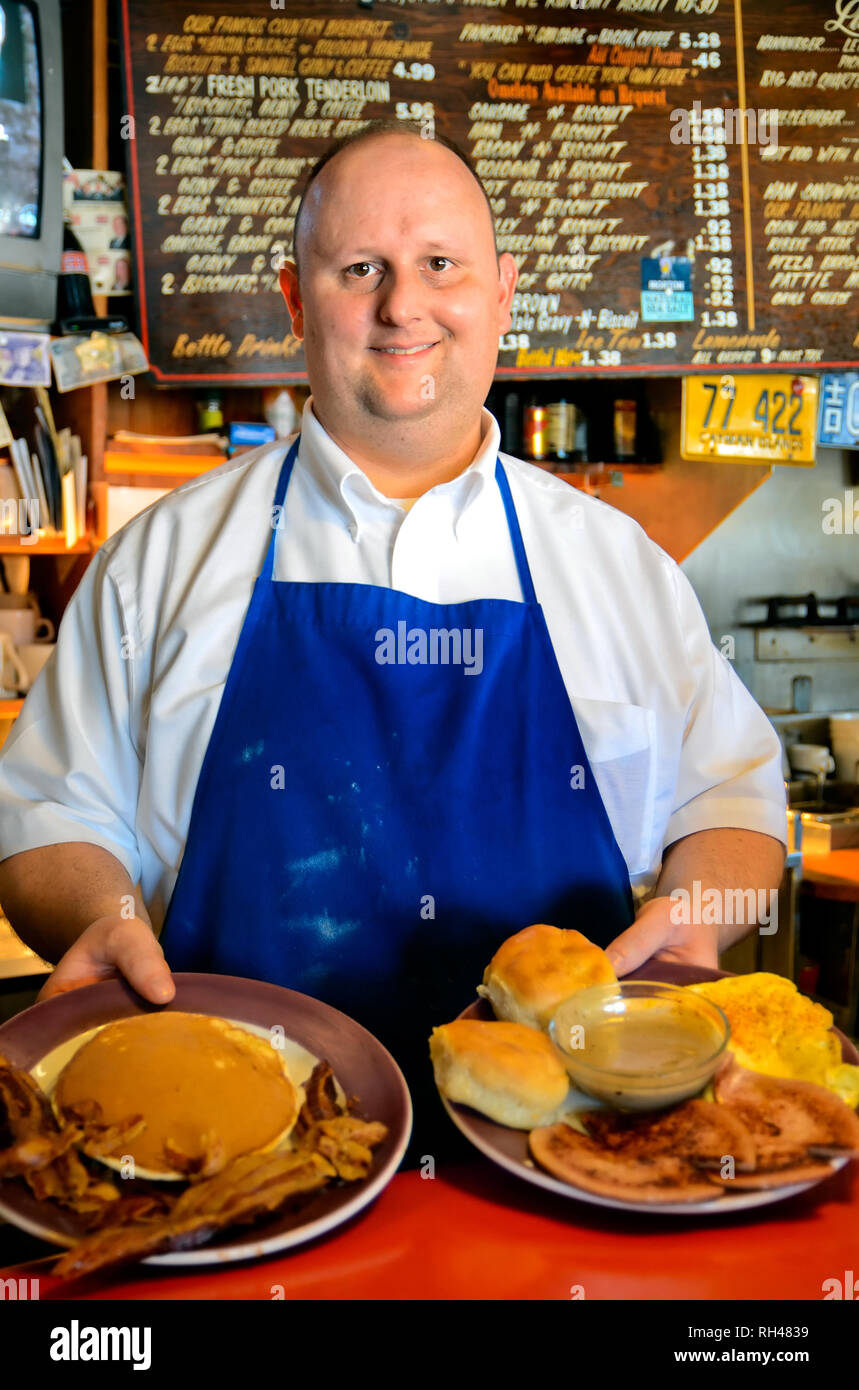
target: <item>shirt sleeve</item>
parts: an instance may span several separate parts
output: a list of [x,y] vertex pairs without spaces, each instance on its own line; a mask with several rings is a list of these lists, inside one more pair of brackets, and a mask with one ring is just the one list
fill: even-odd
[[671,562],[680,625],[694,691],[687,711],[673,805],[664,834],[663,849],[686,835],[709,829],[734,828],[765,833],[787,845],[786,797],[784,784],[781,742],[773,726],[736,673],[727,657],[714,645],[700,604],[684,571]]
[[109,574],[109,556],[103,547],[88,567],[63,616],[55,651],[32,687],[0,755],[0,858],[56,843],[82,841],[105,848],[123,864],[134,883],[139,881],[141,865],[134,828],[141,763],[131,732],[131,696],[135,648],[117,585]]

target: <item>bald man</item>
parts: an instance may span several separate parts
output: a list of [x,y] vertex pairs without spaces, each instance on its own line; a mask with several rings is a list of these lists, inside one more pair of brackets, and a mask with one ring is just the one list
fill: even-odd
[[42,997],[119,973],[155,1003],[173,997],[171,968],[251,976],[300,990],[350,1013],[383,1039],[418,1087],[428,1077],[427,1034],[470,1002],[486,962],[503,939],[533,921],[577,928],[606,948],[620,974],[650,958],[713,967],[722,948],[756,923],[683,911],[699,889],[767,897],[781,880],[785,823],[779,742],[770,725],[711,641],[701,609],[681,571],[629,518],[514,457],[499,454],[499,425],[484,407],[517,283],[516,261],[497,251],[489,201],[464,153],[405,124],[381,122],[336,145],[310,173],[281,285],[296,338],[302,339],[311,391],[297,437],[240,456],[155,503],[100,548],[65,615],[56,652],[37,682],[0,759],[0,900],[20,935],[56,966]]

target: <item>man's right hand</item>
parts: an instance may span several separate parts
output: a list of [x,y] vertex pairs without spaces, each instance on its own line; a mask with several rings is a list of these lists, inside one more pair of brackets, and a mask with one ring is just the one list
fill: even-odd
[[165,1004],[175,996],[175,985],[161,947],[149,924],[138,917],[129,918],[114,914],[99,918],[88,926],[62,957],[37,997],[38,1002],[87,984],[123,976],[139,994],[152,1003]]

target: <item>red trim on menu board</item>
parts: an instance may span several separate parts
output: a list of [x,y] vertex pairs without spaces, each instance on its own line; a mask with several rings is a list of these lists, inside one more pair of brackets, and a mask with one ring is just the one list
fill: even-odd
[[[574,367],[559,366],[532,371],[510,367],[496,367],[496,376],[532,381],[558,376],[573,379],[579,374],[583,377],[617,377],[623,374],[642,376],[677,377],[690,374],[697,375],[730,374],[742,372],[791,373],[801,370],[808,375],[836,369],[856,369],[856,363],[852,361],[839,361],[810,363],[793,361],[774,363],[734,363],[726,362],[707,365],[697,364],[646,365],[632,364],[609,367],[588,367],[580,371]],[[293,384],[305,384],[308,380],[307,373],[200,373],[166,374],[153,365],[150,370],[161,382],[170,383],[201,382],[211,385],[225,385],[244,380],[254,384],[276,383]]]

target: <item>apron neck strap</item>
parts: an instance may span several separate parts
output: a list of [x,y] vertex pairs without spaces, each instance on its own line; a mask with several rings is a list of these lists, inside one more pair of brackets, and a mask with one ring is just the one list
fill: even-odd
[[[524,601],[530,604],[537,602],[531,573],[507,477],[499,456],[496,461],[495,478],[501,494],[516,562],[519,579]],[[298,452],[300,434],[290,448],[282,465],[274,498],[271,521],[272,532],[261,574],[262,579],[273,580],[276,536],[281,524],[286,493],[293,466]]]
[[278,531],[281,527],[285,497],[294,462],[297,455],[300,438],[300,433],[287,453],[281,469],[272,506],[271,525],[272,532],[261,574],[262,579],[273,580],[275,551],[275,545]]
[[499,457],[496,462],[495,477],[503,500],[510,536],[514,551],[523,599],[526,604],[536,605],[537,601],[530,569],[506,473]]

